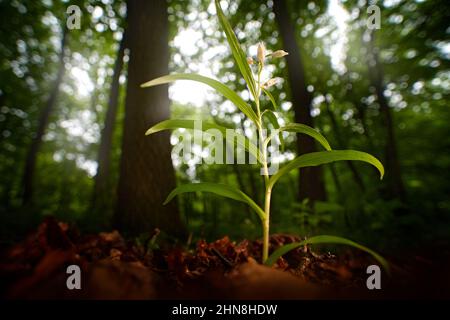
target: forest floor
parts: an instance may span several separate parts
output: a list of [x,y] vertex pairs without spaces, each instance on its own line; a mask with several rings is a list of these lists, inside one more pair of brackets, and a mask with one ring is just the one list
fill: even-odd
[[[2,251],[0,259],[0,295],[9,299],[226,299],[341,299],[450,298],[450,248],[436,248],[420,253],[404,253],[400,256],[388,257],[392,270],[391,276],[382,273],[382,290],[368,290],[366,286],[366,267],[375,263],[369,256],[353,251],[345,252],[337,256],[327,253],[316,253],[306,246],[293,251],[280,258],[273,268],[265,267],[255,261],[260,261],[261,241],[244,241],[237,244],[225,237],[209,244],[202,240],[197,243],[195,250],[188,251],[178,247],[159,249],[154,247],[154,239],[159,235],[157,230],[149,235],[146,245],[137,245],[135,241],[127,241],[116,231],[94,235],[81,235],[75,228],[48,217],[38,228],[23,241]],[[81,267],[81,290],[68,290],[66,286],[67,277],[66,268],[73,263]],[[295,235],[271,235],[271,248],[299,240]]]

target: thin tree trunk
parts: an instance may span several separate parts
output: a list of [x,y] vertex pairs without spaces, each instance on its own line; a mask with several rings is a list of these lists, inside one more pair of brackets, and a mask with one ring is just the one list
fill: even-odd
[[59,92],[59,88],[63,78],[65,70],[64,62],[65,50],[67,43],[67,29],[64,27],[61,42],[61,50],[59,54],[57,75],[54,84],[44,108],[43,109],[39,119],[37,130],[34,136],[33,136],[31,144],[27,154],[22,181],[22,201],[24,205],[31,203],[33,199],[34,187],[33,189],[35,171],[38,153],[39,153],[42,143],[42,139],[45,133],[49,120],[51,114],[55,106]]
[[368,62],[369,76],[371,84],[375,89],[376,94],[386,131],[385,151],[386,176],[388,191],[387,198],[397,198],[403,201],[405,198],[405,191],[402,179],[400,165],[397,150],[392,113],[386,98],[384,95],[385,87],[383,79],[383,73],[382,66],[379,60],[378,52],[378,48],[375,47],[375,38],[373,32],[369,33],[370,38],[368,44]]
[[[313,120],[310,113],[311,109],[312,97],[307,88],[304,69],[299,48],[296,42],[295,32],[295,28],[291,21],[285,0],[273,0],[273,9],[283,43],[284,43],[284,49],[290,53],[286,57],[288,69],[288,76],[291,89],[291,95],[295,113],[295,121],[306,125],[313,126]],[[312,202],[315,200],[325,200],[326,196],[322,173],[320,167],[310,167],[306,168],[302,168],[299,177],[299,195],[300,201],[308,197]],[[297,135],[297,147],[299,155],[316,151],[315,141],[311,138]]]
[[107,109],[98,152],[98,167],[94,182],[94,189],[92,201],[92,208],[96,214],[100,214],[100,211],[107,210],[108,205],[111,201],[110,186],[110,175],[111,155],[113,134],[118,110],[120,86],[119,80],[123,67],[123,60],[126,43],[127,32],[125,28],[118,50],[114,67]]
[[118,228],[132,234],[137,234],[151,230],[156,227],[173,234],[185,234],[179,214],[176,199],[164,206],[164,200],[176,184],[175,176],[171,158],[170,132],[163,132],[147,137],[144,132],[151,126],[170,117],[168,91],[167,85],[143,89],[139,85],[149,80],[168,73],[168,60],[169,56],[168,37],[168,23],[167,4],[165,0],[128,0],[128,40],[130,52],[130,60],[128,66],[128,77],[125,118],[123,135],[117,205],[115,223]]
[[[340,149],[347,149],[347,145],[342,138],[338,123],[337,122],[334,114],[330,107],[330,103],[328,97],[325,97],[325,103],[327,115],[329,116],[334,133]],[[349,161],[346,161],[346,163],[352,173],[354,181],[357,184],[361,191],[365,192],[365,188],[364,183],[358,171],[353,162]]]

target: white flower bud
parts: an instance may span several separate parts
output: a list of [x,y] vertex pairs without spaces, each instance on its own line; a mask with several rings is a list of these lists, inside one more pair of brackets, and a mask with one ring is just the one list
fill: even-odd
[[247,62],[249,65],[253,65],[254,63],[254,61],[252,57],[247,57]]
[[265,44],[261,42],[258,44],[257,53],[257,58],[260,63],[264,63],[266,53],[266,49],[264,45]]
[[265,90],[266,89],[278,83],[278,79],[276,78],[272,78],[265,82],[262,86]]
[[285,56],[289,54],[289,53],[283,50],[278,50],[276,51],[272,53],[271,52],[271,57],[274,58],[280,58]]

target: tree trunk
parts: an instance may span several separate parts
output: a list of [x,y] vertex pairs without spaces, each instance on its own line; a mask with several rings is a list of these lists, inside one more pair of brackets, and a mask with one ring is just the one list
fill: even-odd
[[123,66],[123,60],[126,43],[127,32],[125,28],[118,50],[114,67],[107,109],[98,152],[98,168],[94,183],[94,191],[92,201],[92,208],[96,215],[100,215],[104,211],[108,209],[108,205],[111,201],[110,172],[112,142],[119,101],[119,96],[120,86],[119,81]]
[[156,227],[173,234],[184,234],[184,229],[181,222],[176,201],[171,201],[168,205],[163,206],[164,200],[176,184],[171,158],[170,132],[162,132],[149,137],[144,135],[148,128],[158,122],[169,118],[169,108],[168,89],[167,85],[143,89],[139,85],[153,78],[168,74],[168,59],[169,55],[168,38],[168,25],[167,4],[165,0],[128,0],[128,41],[130,52],[130,60],[128,66],[128,77],[125,118],[123,135],[117,208],[115,219],[116,227],[131,234],[136,234],[149,231]]
[[[290,53],[286,57],[288,69],[288,76],[291,89],[291,96],[295,113],[295,122],[313,126],[313,120],[310,112],[311,108],[312,96],[307,90],[304,68],[299,48],[296,42],[295,32],[295,28],[291,21],[285,0],[273,0],[273,9],[275,14],[275,18],[284,45],[283,49]],[[299,195],[300,201],[308,197],[311,201],[318,200],[325,200],[326,196],[322,173],[320,167],[310,167],[306,168],[302,168],[299,177]],[[313,138],[297,135],[297,147],[299,155],[316,151],[315,143]]]
[[24,205],[32,203],[34,190],[33,185],[37,158],[42,142],[43,137],[49,121],[50,116],[55,106],[59,91],[59,89],[65,70],[64,62],[65,50],[67,43],[67,29],[64,27],[61,42],[61,50],[59,54],[57,75],[46,104],[40,115],[37,130],[34,136],[33,136],[31,144],[27,154],[23,176],[22,185],[22,201]]
[[399,161],[397,151],[393,120],[390,107],[384,95],[385,87],[383,81],[383,73],[382,66],[379,60],[378,52],[378,48],[375,47],[375,38],[373,33],[371,31],[368,43],[368,64],[369,76],[371,84],[375,89],[376,94],[386,131],[385,154],[386,175],[387,187],[387,198],[397,198],[403,201],[405,198],[405,191],[402,179]]

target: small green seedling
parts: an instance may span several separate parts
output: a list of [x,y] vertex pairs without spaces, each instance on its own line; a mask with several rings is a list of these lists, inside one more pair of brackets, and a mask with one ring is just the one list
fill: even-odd
[[[182,185],[173,190],[168,196],[165,203],[169,202],[177,195],[188,192],[209,192],[246,203],[254,210],[261,220],[263,233],[263,241],[262,262],[270,266],[280,257],[287,252],[305,244],[332,243],[347,244],[363,250],[375,257],[387,270],[387,262],[380,256],[369,249],[349,240],[334,236],[317,236],[298,243],[292,243],[277,249],[269,258],[269,239],[271,196],[275,184],[279,179],[293,170],[304,167],[316,166],[336,161],[349,160],[356,160],[366,162],[376,167],[382,179],[384,173],[384,169],[380,161],[371,155],[363,152],[352,150],[332,150],[328,142],[317,130],[303,124],[292,123],[280,126],[273,110],[267,109],[261,112],[260,97],[263,93],[269,98],[275,110],[277,109],[275,101],[268,89],[277,82],[274,78],[263,82],[260,78],[266,59],[272,59],[281,58],[289,53],[281,50],[268,54],[263,44],[259,43],[256,59],[247,58],[221,8],[219,0],[214,0],[219,21],[225,34],[235,61],[246,83],[253,102],[252,106],[246,102],[235,92],[219,81],[203,76],[195,74],[174,74],[163,76],[145,83],[140,87],[150,87],[168,83],[179,80],[191,80],[205,84],[216,90],[233,103],[253,124],[258,134],[259,141],[263,142],[260,149],[246,137],[241,137],[245,143],[245,149],[256,158],[262,169],[265,185],[264,210],[260,206],[241,190],[228,185],[213,183],[197,183]],[[277,136],[281,137],[281,132],[294,132],[307,135],[318,141],[326,151],[304,154],[292,160],[282,167],[273,175],[269,175],[268,164],[268,144]],[[163,130],[180,128],[195,129],[194,120],[166,120],[155,125],[147,131],[147,135]],[[263,121],[265,115],[275,129],[270,135],[266,134],[265,125]],[[213,128],[223,132],[227,129],[214,123],[208,123],[202,130]],[[256,77],[251,69],[256,69]]]

